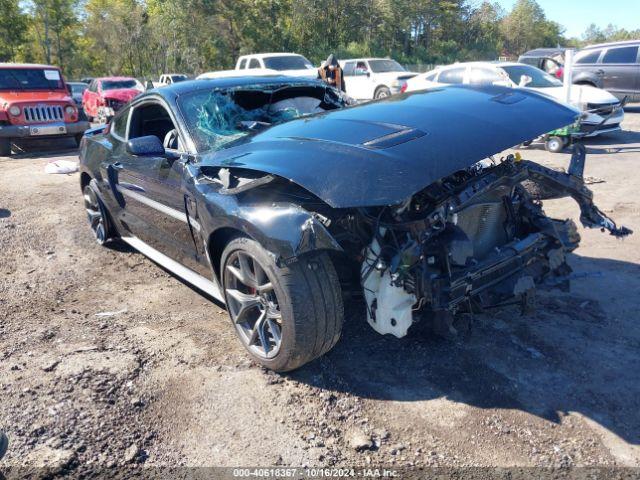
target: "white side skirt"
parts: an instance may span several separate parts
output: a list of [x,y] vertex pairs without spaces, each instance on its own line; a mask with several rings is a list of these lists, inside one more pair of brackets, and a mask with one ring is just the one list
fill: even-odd
[[155,249],[136,237],[122,237],[123,240],[141,253],[189,283],[220,301],[224,304],[224,298],[217,284],[186,267]]

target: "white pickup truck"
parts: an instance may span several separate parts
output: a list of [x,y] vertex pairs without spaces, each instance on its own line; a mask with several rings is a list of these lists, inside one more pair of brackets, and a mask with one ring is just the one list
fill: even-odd
[[147,88],[152,88],[150,87],[156,88],[164,86],[169,85],[183,81],[188,80],[188,76],[184,74],[178,74],[172,73],[174,74],[162,74],[158,82],[151,82],[151,87],[147,81]]
[[301,55],[293,53],[263,53],[259,54],[245,55],[239,57],[234,70],[246,71],[258,69],[264,72],[264,74],[293,76],[294,77],[308,77],[313,78],[317,77],[317,69],[308,59]]
[[414,77],[417,73],[409,72],[396,61],[388,58],[355,58],[340,61],[344,77],[347,95],[357,100],[366,100],[382,98],[399,92],[401,85],[410,78]]

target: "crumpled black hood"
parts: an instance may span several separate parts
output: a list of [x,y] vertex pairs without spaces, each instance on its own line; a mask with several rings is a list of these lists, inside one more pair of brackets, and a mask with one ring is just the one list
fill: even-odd
[[453,87],[396,96],[380,101],[302,118],[274,126],[249,138],[241,144],[204,156],[202,164],[246,168],[270,173],[289,179],[305,188],[334,208],[397,204],[435,181],[513,146],[555,129],[574,123],[579,115],[578,111],[535,92],[493,86],[489,87]]

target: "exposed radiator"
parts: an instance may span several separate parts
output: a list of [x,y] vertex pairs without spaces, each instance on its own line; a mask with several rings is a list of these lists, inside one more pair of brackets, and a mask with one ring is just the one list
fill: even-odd
[[474,256],[478,259],[484,257],[489,253],[497,246],[504,245],[508,240],[504,226],[507,216],[503,202],[493,202],[491,203],[482,203],[473,205],[467,208],[458,214],[458,226],[462,229],[472,242],[474,251]]
[[57,122],[65,120],[62,106],[53,105],[45,105],[41,106],[30,106],[24,107],[24,114],[26,122],[32,123],[51,122]]

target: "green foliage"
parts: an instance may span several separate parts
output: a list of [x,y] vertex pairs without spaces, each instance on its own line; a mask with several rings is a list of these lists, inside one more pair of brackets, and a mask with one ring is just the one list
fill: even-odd
[[20,57],[21,51],[26,39],[26,30],[29,20],[28,16],[21,11],[18,0],[0,0],[0,40],[0,62],[13,60]]
[[583,39],[564,39],[561,25],[547,19],[536,0],[519,0],[507,15],[496,2],[475,0],[0,0],[0,60],[33,61],[57,64],[63,68],[67,77],[121,74],[156,80],[161,73],[190,73],[233,68],[238,55],[247,53],[289,51],[301,53],[318,65],[331,52],[341,58],[364,56],[390,56],[404,64],[424,66],[470,60],[491,60],[503,56],[514,57],[531,48],[564,44],[579,46],[583,43],[640,36],[640,32],[627,32],[610,25],[602,30],[593,25],[586,31]]

